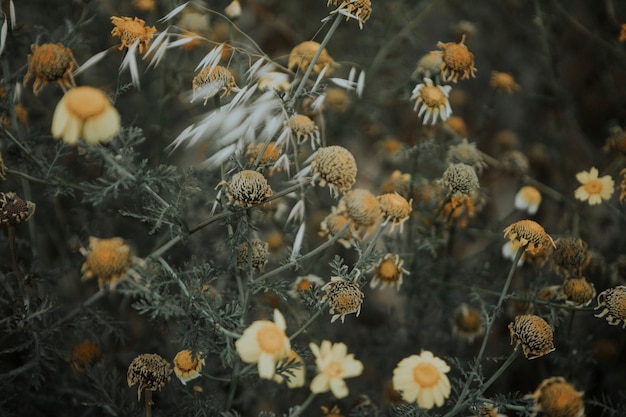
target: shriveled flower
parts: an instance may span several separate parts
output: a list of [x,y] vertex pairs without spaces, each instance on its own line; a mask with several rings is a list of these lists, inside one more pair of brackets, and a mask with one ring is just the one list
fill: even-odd
[[370,288],[376,288],[380,283],[382,289],[389,285],[390,286],[395,286],[398,291],[403,281],[403,275],[410,273],[405,269],[403,268],[404,260],[399,256],[388,252],[379,262],[375,269],[375,274],[370,282]]
[[347,215],[337,212],[336,208],[333,206],[331,213],[327,215],[320,225],[320,230],[319,234],[322,238],[326,236],[330,239],[339,234],[345,225],[349,224],[348,230],[344,231],[337,241],[346,248],[350,248],[359,238],[353,223]]
[[461,143],[450,147],[447,152],[447,160],[448,164],[453,164],[462,163],[471,166],[479,175],[483,170],[487,166],[480,151],[476,148],[476,143],[468,143],[467,139],[464,138]]
[[81,253],[87,258],[81,267],[82,279],[86,280],[97,277],[100,290],[108,287],[112,290],[126,274],[134,260],[130,246],[126,244],[122,238],[117,237],[106,239],[101,239],[94,237],[89,237],[89,250],[81,249]]
[[0,192],[0,225],[9,226],[14,226],[22,222],[26,221],[34,214],[36,206],[33,202],[23,200],[13,192]]
[[206,105],[208,99],[219,93],[221,93],[220,97],[228,96],[232,91],[236,91],[237,89],[235,78],[231,70],[223,66],[217,65],[213,67],[208,66],[195,75],[192,81],[192,87],[193,91],[192,102],[198,97],[204,98],[203,104]]
[[328,147],[319,148],[316,152],[310,166],[313,173],[312,182],[318,180],[321,187],[328,185],[332,195],[337,195],[350,189],[356,181],[357,167],[354,157],[346,148],[339,146],[326,146]]
[[390,221],[393,227],[398,224],[402,233],[402,227],[404,223],[410,216],[412,209],[411,205],[413,200],[409,201],[398,193],[394,192],[395,193],[388,193],[380,195],[376,197],[378,201],[384,217],[386,221]]
[[587,249],[587,245],[582,239],[575,237],[560,237],[555,243],[556,247],[550,258],[552,267],[555,271],[566,278],[572,275],[576,277],[580,276],[583,269],[590,263],[591,255]]
[[314,148],[318,147],[320,143],[320,134],[318,126],[308,116],[297,114],[288,119],[285,123],[285,127],[289,128],[299,143],[302,143],[308,139],[311,143],[311,147]]
[[275,373],[276,364],[282,359],[288,356],[291,350],[289,338],[285,335],[286,323],[284,318],[278,309],[274,309],[274,322],[267,320],[259,320],[255,321],[244,331],[242,335],[235,343],[236,349],[241,359],[246,363],[257,363],[259,377],[265,379],[272,379]]
[[444,186],[448,188],[450,195],[455,196],[470,196],[478,189],[479,183],[476,171],[470,166],[463,163],[459,163],[455,164],[449,165],[442,175],[442,182]]
[[229,204],[236,204],[245,207],[249,207],[261,203],[271,196],[273,192],[266,178],[259,172],[251,170],[243,170],[233,175],[230,182],[226,183],[227,187],[226,192],[229,200]]
[[530,166],[527,156],[523,152],[515,150],[509,150],[499,155],[498,159],[500,162],[503,169],[516,175],[524,175],[528,173]]
[[242,12],[241,3],[237,0],[233,0],[225,9],[225,15],[229,18],[234,20],[240,17]]
[[69,362],[73,369],[80,371],[84,371],[88,367],[96,366],[101,362],[103,354],[98,344],[91,340],[86,340],[73,347]]
[[338,212],[345,215],[354,223],[357,228],[362,228],[366,229],[377,224],[382,218],[383,214],[380,203],[374,194],[368,190],[359,188],[348,191],[340,200],[337,207]]
[[332,343],[327,340],[323,340],[320,346],[310,342],[309,346],[314,355],[318,373],[311,382],[310,387],[312,393],[323,393],[330,390],[335,397],[339,399],[344,398],[350,393],[344,379],[356,377],[362,374],[363,370],[363,364],[358,360],[354,358],[354,354],[348,354],[347,347],[344,343]]
[[115,27],[111,30],[111,35],[119,37],[122,42],[118,49],[121,50],[125,47],[130,48],[137,41],[139,53],[143,53],[144,49],[148,49],[150,45],[150,42],[156,31],[156,27],[145,26],[145,21],[137,17],[136,18],[111,16],[111,21]]
[[534,221],[530,220],[522,220],[512,224],[504,229],[504,237],[510,239],[513,244],[517,244],[520,247],[525,246],[525,251],[532,255],[537,255],[548,250],[555,245],[552,239],[545,231],[541,225]]
[[622,324],[622,328],[626,328],[626,286],[620,285],[606,290],[598,294],[597,300],[598,306],[594,308],[601,311],[600,313],[595,315],[595,317],[606,317],[607,322],[611,325],[617,325]]
[[325,90],[324,109],[335,112],[342,113],[346,111],[349,107],[351,103],[350,98],[344,89],[340,88],[329,88]]
[[46,43],[41,45],[31,44],[31,54],[28,55],[28,70],[23,79],[23,83],[24,87],[32,76],[35,78],[33,89],[34,94],[38,95],[41,90],[50,82],[56,81],[64,92],[75,86],[75,83],[72,72],[78,65],[73,56],[71,49],[65,47],[60,43],[55,44],[51,43]]
[[504,72],[492,71],[490,81],[490,85],[494,90],[499,91],[503,91],[509,94],[516,92],[521,90],[521,86],[516,83],[515,79],[512,74]]
[[480,311],[464,303],[455,309],[453,314],[452,327],[453,333],[463,338],[472,343],[476,337],[481,336],[484,332],[484,321]]
[[[254,144],[249,144],[246,150],[245,156],[249,158],[248,160],[251,165],[258,159],[260,165],[269,165],[277,162],[280,157],[283,148],[275,142],[269,142],[266,147],[264,143]],[[280,172],[282,168],[279,166],[270,166],[268,174],[271,175],[275,171]],[[260,155],[261,151],[264,154]]]
[[200,372],[205,361],[200,352],[197,352],[195,356],[192,356],[192,351],[188,349],[178,351],[173,361],[175,374],[184,386],[188,382],[201,376]]
[[286,292],[292,297],[295,298],[299,298],[301,292],[311,291],[313,288],[317,287],[321,288],[325,283],[323,279],[318,276],[311,274],[304,276],[298,276],[290,286],[290,290]]
[[542,197],[540,191],[536,188],[532,186],[522,186],[516,195],[514,202],[514,206],[516,209],[526,211],[528,214],[533,215],[537,213],[540,203],[541,205]]
[[420,58],[412,75],[415,78],[427,78],[431,79],[438,75],[441,71],[441,66],[443,62],[442,51],[431,51],[426,54]]
[[595,297],[596,295],[596,291],[593,283],[588,282],[584,277],[582,278],[570,278],[563,283],[561,288],[567,304],[579,307],[588,306]]
[[[585,415],[583,396],[583,392],[578,391],[562,377],[552,377],[543,380],[533,394],[528,396],[534,400],[534,408],[542,413],[541,415],[545,417],[584,417]],[[536,412],[531,415],[535,416]]]
[[411,100],[415,100],[414,110],[418,112],[418,118],[424,115],[423,123],[426,125],[432,116],[431,124],[434,125],[438,117],[443,121],[447,120],[452,113],[449,100],[450,86],[446,86],[434,85],[430,78],[424,78],[424,81],[416,86],[412,92]]
[[397,365],[393,372],[393,385],[394,389],[401,392],[402,399],[410,403],[415,402],[421,408],[432,409],[435,405],[439,407],[443,405],[446,398],[448,398],[451,392],[451,384],[446,374],[451,370],[446,362],[439,358],[434,356],[432,352],[425,350],[418,355],[412,355],[401,360]]
[[603,200],[609,200],[614,192],[614,181],[611,176],[608,175],[598,178],[598,172],[597,168],[593,167],[588,171],[582,171],[576,174],[576,178],[582,185],[576,189],[574,194],[577,200],[588,201],[589,205],[594,205],[601,204]]
[[161,390],[170,379],[170,375],[172,371],[170,363],[158,354],[142,354],[133,359],[128,369],[127,376],[127,382],[129,387],[138,384],[138,400],[140,400],[142,391],[147,390],[152,391]]
[[332,276],[330,282],[326,283],[322,288],[325,293],[321,300],[322,303],[328,301],[329,307],[329,312],[333,315],[331,319],[331,323],[340,318],[343,324],[346,315],[353,313],[358,317],[360,313],[361,307],[364,297],[363,293],[356,282],[348,280],[338,276]]
[[550,325],[544,319],[539,316],[531,314],[515,316],[514,322],[510,323],[508,327],[510,331],[511,340],[511,344],[515,343],[515,350],[521,345],[524,354],[527,359],[534,359],[545,355],[555,350],[553,339],[553,331]]
[[439,218],[449,224],[456,223],[457,226],[463,228],[467,227],[468,221],[476,216],[476,206],[474,202],[474,198],[471,196],[457,195],[452,195],[447,201],[442,199],[441,204],[445,203],[440,211]]
[[473,53],[469,51],[467,47],[464,43],[466,38],[465,34],[463,34],[460,43],[450,42],[446,43],[438,42],[437,47],[443,50],[441,69],[442,75],[444,81],[451,81],[455,83],[458,81],[459,76],[461,76],[461,80],[467,79],[470,77],[475,78],[476,69],[474,66],[474,57]]
[[250,265],[254,271],[262,271],[267,263],[269,258],[269,243],[256,239],[249,242],[244,242],[237,246],[237,266],[240,268],[246,268]]
[[278,383],[286,382],[288,388],[298,388],[304,386],[305,383],[306,371],[304,362],[299,354],[292,349],[291,349],[288,356],[283,359],[284,366],[280,367],[282,372],[278,373],[276,372],[272,379]]
[[121,126],[120,115],[106,95],[99,89],[87,86],[83,86],[70,89],[61,99],[55,109],[52,120],[51,133],[55,139],[62,139],[67,145],[76,145],[81,137],[90,144],[106,143],[113,139],[117,134]]
[[343,0],[337,9],[331,13],[340,13],[345,15],[347,21],[349,18],[353,18],[357,20],[359,25],[360,29],[363,29],[363,24],[370,18],[372,11],[371,0]]
[[[321,46],[318,42],[312,41],[305,41],[295,46],[290,52],[288,62],[288,70],[294,70],[297,66],[302,71],[306,71],[311,64],[315,55]],[[325,66],[326,68],[327,66],[326,75],[329,75],[338,64],[332,59],[324,47],[313,67],[313,74],[319,74]]]

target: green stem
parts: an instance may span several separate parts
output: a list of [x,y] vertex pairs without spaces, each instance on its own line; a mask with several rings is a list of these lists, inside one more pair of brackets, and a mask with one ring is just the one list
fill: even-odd
[[301,415],[308,407],[316,396],[316,394],[312,392],[310,394],[305,401],[294,410],[289,416],[290,417],[296,417]]

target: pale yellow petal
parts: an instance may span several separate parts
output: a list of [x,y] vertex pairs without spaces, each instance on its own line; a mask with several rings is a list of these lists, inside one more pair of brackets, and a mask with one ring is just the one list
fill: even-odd
[[589,194],[586,190],[584,186],[585,185],[581,186],[576,189],[574,194],[576,199],[580,200],[581,201],[587,201],[585,200],[589,199]]
[[327,392],[329,389],[329,382],[327,377],[323,374],[317,374],[311,382],[310,387],[311,392],[314,393],[320,393]]
[[330,389],[334,396],[339,399],[346,397],[349,393],[348,387],[347,386],[344,380],[339,378],[334,378],[330,380]]
[[589,172],[583,171],[580,172],[576,174],[576,179],[582,184],[584,184],[589,181],[590,177]]
[[276,365],[273,356],[268,354],[262,353],[259,358],[258,363],[258,369],[259,377],[263,379],[271,379],[274,375]]

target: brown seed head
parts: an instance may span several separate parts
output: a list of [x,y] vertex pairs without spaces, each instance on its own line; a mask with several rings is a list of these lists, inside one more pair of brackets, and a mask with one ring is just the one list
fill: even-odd
[[606,317],[607,322],[612,325],[617,325],[622,323],[622,328],[626,328],[626,286],[621,285],[613,288],[610,288],[598,294],[597,301],[598,305],[595,309],[597,310],[602,309],[601,313],[594,315],[597,317]]
[[50,82],[57,81],[64,92],[76,85],[73,77],[72,72],[78,65],[73,56],[71,49],[65,47],[60,43],[55,44],[49,43],[40,45],[31,45],[32,54],[28,55],[28,70],[22,82],[25,86],[31,77],[36,78],[32,89],[35,95],[39,94],[43,87]]
[[169,380],[172,369],[170,363],[158,354],[142,354],[133,359],[128,369],[127,376],[128,387],[138,384],[138,400],[140,400],[142,390],[148,390],[152,391],[161,390]]
[[138,42],[138,49],[140,54],[149,48],[150,41],[156,31],[156,27],[145,26],[145,21],[136,17],[133,19],[129,17],[122,17],[112,16],[111,21],[115,26],[111,32],[112,36],[116,36],[120,38],[122,43],[118,49],[121,50],[125,47],[129,48],[136,42]]
[[332,277],[330,281],[321,288],[326,292],[321,301],[323,302],[328,301],[329,307],[329,312],[334,315],[330,322],[333,322],[340,317],[343,324],[345,315],[355,313],[359,315],[364,296],[357,283],[346,280],[340,277]]
[[[237,266],[240,268],[247,268],[250,262],[253,269],[259,271],[263,270],[268,261],[269,255],[269,243],[256,239],[249,242],[244,242],[237,246]],[[249,252],[251,247],[251,253]]]
[[241,206],[246,207],[261,203],[273,194],[272,190],[266,178],[261,173],[250,170],[245,170],[233,175],[230,182],[227,185],[227,193],[230,204],[235,203]]
[[369,190],[363,189],[354,189],[347,192],[341,199],[337,207],[337,211],[345,215],[358,227],[367,227],[375,225],[382,217],[383,213],[379,201]]
[[448,188],[451,195],[456,196],[460,195],[465,196],[469,196],[477,190],[479,186],[478,178],[475,170],[469,165],[462,163],[456,163],[448,166],[448,167],[444,172],[442,176],[442,184]]
[[511,344],[515,343],[515,349],[521,345],[526,359],[534,359],[545,355],[555,350],[553,342],[553,331],[549,324],[542,318],[536,315],[528,314],[515,317],[514,322],[510,323],[509,327],[511,339]]
[[451,81],[455,83],[458,81],[459,76],[461,76],[461,80],[468,79],[470,76],[475,79],[474,55],[468,49],[464,42],[466,37],[464,33],[462,36],[461,42],[457,43],[451,42],[446,43],[438,42],[437,47],[443,50],[441,70],[444,81]]
[[29,219],[35,212],[36,205],[30,201],[26,201],[19,197],[13,192],[4,193],[0,191],[0,225],[13,226]]
[[352,154],[346,149],[340,146],[327,146],[317,150],[314,158],[311,164],[311,170],[313,173],[313,182],[318,179],[321,186],[328,185],[332,194],[338,195],[340,192],[344,192],[350,189],[356,181],[357,167],[356,162]]
[[588,306],[595,297],[596,293],[594,285],[586,280],[585,278],[572,278],[565,281],[562,286],[562,290],[568,304],[580,307]]
[[541,225],[531,220],[522,220],[512,224],[504,229],[504,237],[509,238],[516,247],[526,246],[525,251],[534,256],[538,255],[555,246],[555,245],[552,239],[545,231]]
[[584,408],[583,393],[578,391],[562,377],[552,377],[543,380],[537,389],[531,396],[535,402],[535,408],[543,412],[543,417],[584,417],[585,413]]

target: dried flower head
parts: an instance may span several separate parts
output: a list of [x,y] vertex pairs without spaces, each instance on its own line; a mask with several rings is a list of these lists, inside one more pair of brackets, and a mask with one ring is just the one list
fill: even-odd
[[423,121],[426,125],[432,116],[431,124],[434,125],[438,117],[443,121],[447,120],[452,113],[449,100],[450,86],[446,86],[434,85],[430,78],[424,78],[424,81],[416,86],[412,92],[411,100],[415,100],[414,110],[418,112],[418,118],[425,114]]
[[588,306],[595,297],[596,295],[596,291],[594,285],[588,281],[584,278],[572,278],[567,280],[563,283],[561,288],[567,304],[579,307]]
[[265,379],[272,379],[275,374],[276,364],[290,354],[291,348],[289,338],[285,335],[286,323],[284,318],[278,309],[274,309],[274,321],[264,320],[258,320],[253,322],[249,327],[245,329],[242,335],[235,343],[236,349],[241,359],[246,363],[257,363],[258,369],[259,377]]
[[584,393],[578,391],[562,377],[552,377],[543,380],[534,393],[530,395],[534,402],[534,408],[542,412],[542,416],[547,417],[585,417],[583,397]]
[[231,70],[223,66],[217,65],[213,67],[208,66],[195,75],[192,81],[193,96],[191,101],[194,101],[196,97],[203,97],[204,101],[203,104],[206,105],[208,99],[221,92],[220,98],[229,95],[233,91],[237,89],[235,78]]
[[498,158],[500,162],[503,169],[513,174],[518,175],[524,175],[528,173],[530,166],[527,156],[523,153],[519,151],[515,150],[510,150],[501,154]]
[[320,230],[319,234],[322,238],[326,236],[330,239],[339,234],[345,226],[346,224],[350,224],[347,230],[343,232],[338,240],[338,242],[346,248],[350,248],[359,238],[353,223],[352,223],[350,218],[346,215],[338,212],[335,207],[333,207],[331,213],[326,216],[324,220],[320,224]]
[[320,142],[320,134],[318,126],[308,116],[297,114],[288,119],[285,123],[285,127],[288,127],[296,138],[298,143],[302,143],[308,139],[310,140],[312,148],[319,146]]
[[484,160],[482,154],[477,148],[475,143],[469,143],[465,137],[461,143],[450,147],[447,152],[447,164],[453,164],[462,163],[471,166],[479,175],[487,165]]
[[336,112],[341,113],[345,112],[349,107],[351,102],[350,98],[344,89],[340,88],[328,88],[325,92],[324,109]]
[[[360,29],[363,29],[363,25],[370,17],[372,12],[371,1],[369,0],[343,0],[337,9],[331,13],[340,13],[345,15],[347,20],[353,18],[357,20],[359,25]],[[338,1],[329,0],[329,4],[332,2],[336,4]]]
[[233,20],[237,19],[241,16],[242,10],[240,2],[237,0],[233,0],[225,9],[225,15],[229,18]]
[[582,171],[576,174],[576,178],[582,185],[576,189],[574,194],[577,200],[588,201],[589,205],[594,205],[601,204],[603,200],[609,200],[614,192],[614,181],[611,176],[608,175],[598,178],[598,172],[597,168],[593,167],[588,171]]
[[363,370],[363,365],[359,360],[355,359],[353,354],[347,354],[347,346],[343,343],[332,343],[327,340],[323,340],[320,346],[310,342],[309,346],[315,357],[315,361],[318,373],[311,382],[310,387],[312,393],[321,393],[331,391],[336,398],[343,398],[350,394],[344,379],[360,376]]
[[[246,151],[245,156],[249,158],[249,162],[252,166],[258,159],[260,167],[269,165],[268,175],[272,176],[274,172],[279,172],[283,169],[281,165],[274,165],[279,159],[283,148],[275,142],[268,142],[267,147],[265,143],[253,144],[248,144]],[[264,154],[260,155],[261,151]]]
[[452,324],[453,333],[467,340],[471,343],[476,337],[481,336],[484,332],[484,321],[480,311],[463,303],[454,310]]
[[390,286],[395,286],[398,291],[403,281],[403,275],[409,273],[403,266],[404,260],[400,258],[400,256],[390,253],[388,253],[381,259],[376,267],[375,274],[370,282],[370,288],[376,288],[380,283],[382,289],[389,285]]
[[552,239],[545,231],[541,225],[534,221],[530,220],[522,220],[512,224],[504,229],[504,237],[510,239],[513,244],[517,244],[519,247],[526,246],[525,251],[531,255],[537,255],[548,250],[555,245]]
[[540,191],[536,188],[532,186],[522,186],[516,195],[514,202],[514,206],[516,209],[526,211],[528,214],[533,215],[537,213],[540,203],[541,205],[542,197]]
[[542,318],[536,315],[530,314],[515,316],[514,322],[510,323],[509,327],[511,339],[511,344],[515,343],[515,349],[521,345],[524,354],[527,359],[534,359],[545,355],[555,350],[553,342],[553,332],[551,326]]
[[72,350],[69,362],[73,369],[80,371],[84,371],[88,367],[96,366],[100,363],[103,355],[101,350],[98,344],[90,340],[86,340],[76,345]]
[[87,280],[97,276],[100,289],[108,287],[113,290],[117,284],[126,274],[134,259],[133,258],[131,249],[122,238],[116,237],[108,239],[101,239],[94,237],[89,237],[89,250],[81,249],[82,254],[87,258],[81,267],[82,279]]
[[449,224],[455,223],[458,227],[463,228],[467,227],[468,221],[476,216],[476,207],[474,203],[474,198],[470,196],[456,195],[458,196],[452,196],[448,199],[442,199],[441,204],[445,203],[442,209],[437,209],[439,212],[439,218]]
[[55,139],[62,139],[67,145],[76,145],[79,139],[83,138],[90,144],[95,144],[108,142],[116,136],[121,127],[120,115],[106,95],[99,89],[87,86],[81,86],[69,90],[61,99],[55,109],[52,120],[51,133]]
[[227,183],[227,188],[226,192],[229,200],[229,204],[236,204],[245,207],[249,207],[261,203],[273,194],[272,190],[266,178],[260,172],[249,170],[243,170],[233,175],[230,182]]
[[612,325],[618,325],[622,322],[622,328],[626,328],[626,286],[621,285],[613,288],[610,288],[598,294],[597,301],[598,305],[595,309],[597,310],[602,309],[600,313],[595,315],[597,318],[606,317],[607,322]]
[[404,197],[404,198],[408,200],[410,196],[411,192],[411,174],[407,173],[403,173],[399,170],[395,170],[388,179],[384,182],[380,188],[380,194],[393,193],[397,193]]
[[312,183],[319,179],[320,186],[328,186],[332,194],[337,195],[350,189],[356,181],[357,167],[354,157],[347,149],[340,146],[327,146],[317,150],[310,166],[313,173]]
[[474,57],[473,53],[469,51],[467,47],[464,43],[466,38],[465,34],[463,34],[460,43],[450,42],[446,43],[438,42],[437,47],[443,50],[442,59],[441,70],[444,81],[451,81],[456,83],[460,75],[462,80],[467,79],[470,77],[475,78],[476,69],[474,66]]
[[138,384],[138,401],[141,397],[142,390],[147,390],[152,391],[161,390],[170,379],[170,375],[172,371],[170,363],[158,354],[142,354],[133,359],[128,369],[127,376],[128,387]]
[[292,297],[295,298],[299,298],[302,292],[311,291],[314,287],[321,288],[325,284],[324,280],[318,276],[310,274],[303,276],[298,276],[290,286],[290,290],[286,292]]
[[499,91],[503,91],[511,95],[514,92],[520,91],[521,89],[520,85],[516,83],[515,79],[512,74],[503,72],[492,71],[490,81],[490,85],[494,90]]
[[330,282],[326,283],[322,288],[326,293],[321,300],[322,303],[328,301],[329,307],[329,312],[334,315],[331,319],[331,323],[340,317],[343,324],[346,315],[353,313],[358,317],[364,297],[363,293],[356,282],[344,279],[338,276],[332,276]]
[[262,271],[267,263],[269,256],[269,243],[256,239],[255,239],[249,242],[244,242],[237,246],[237,266],[240,268],[246,268],[250,265],[255,271]]
[[201,376],[200,372],[205,362],[204,358],[202,358],[201,353],[197,352],[195,356],[192,356],[192,351],[188,349],[182,350],[177,353],[173,361],[175,374],[184,386],[188,382]]
[[0,225],[9,226],[13,226],[22,222],[26,221],[34,214],[36,206],[33,202],[23,200],[13,192],[3,193],[5,192],[0,192]]
[[399,194],[394,192],[395,193],[388,193],[380,195],[376,197],[378,201],[384,217],[386,221],[390,221],[393,228],[396,224],[400,226],[400,232],[402,232],[403,223],[408,219],[411,213],[412,209],[411,205],[413,201],[407,201],[404,197]]
[[587,249],[587,245],[582,239],[575,237],[560,237],[555,243],[556,247],[551,256],[551,263],[554,270],[565,277],[573,276],[578,277],[581,275],[583,269],[589,264],[591,256]]
[[51,43],[46,43],[41,45],[31,44],[31,54],[28,55],[28,70],[23,80],[24,87],[32,76],[35,78],[33,89],[34,94],[38,95],[45,85],[56,80],[64,92],[76,85],[73,77],[72,72],[78,65],[73,56],[71,49],[65,47],[60,43],[55,44]]
[[446,374],[450,371],[449,365],[443,360],[433,355],[430,351],[424,350],[418,355],[412,355],[401,360],[397,365],[393,372],[393,385],[394,389],[401,392],[402,399],[410,403],[416,402],[420,408],[431,409],[435,406],[439,407],[443,405],[446,398],[448,398],[451,392],[451,384]]
[[156,31],[156,27],[145,26],[145,21],[139,18],[122,17],[112,16],[111,21],[115,27],[111,30],[111,35],[119,37],[122,42],[118,49],[121,50],[125,47],[130,48],[137,41],[139,53],[143,53],[144,48],[147,50]]
[[455,196],[470,196],[479,188],[479,181],[475,170],[469,165],[462,163],[456,163],[448,166],[448,167],[444,172],[442,176],[442,182],[444,186],[448,188],[450,195]]
[[381,219],[383,215],[379,201],[373,193],[366,189],[352,189],[345,194],[340,200],[337,207],[338,212],[345,215],[354,223],[357,228],[367,228],[376,225]]
[[[302,71],[306,71],[311,64],[315,55],[321,46],[318,42],[312,41],[305,41],[295,46],[290,52],[288,62],[288,69],[292,70],[297,67]],[[319,74],[325,66],[326,68],[327,66],[326,75],[329,75],[338,64],[332,59],[324,47],[313,67],[313,74]]]
[[431,79],[438,75],[441,71],[441,66],[443,62],[442,51],[430,51],[430,52],[421,57],[417,63],[416,68],[412,75],[415,78],[427,78]]

